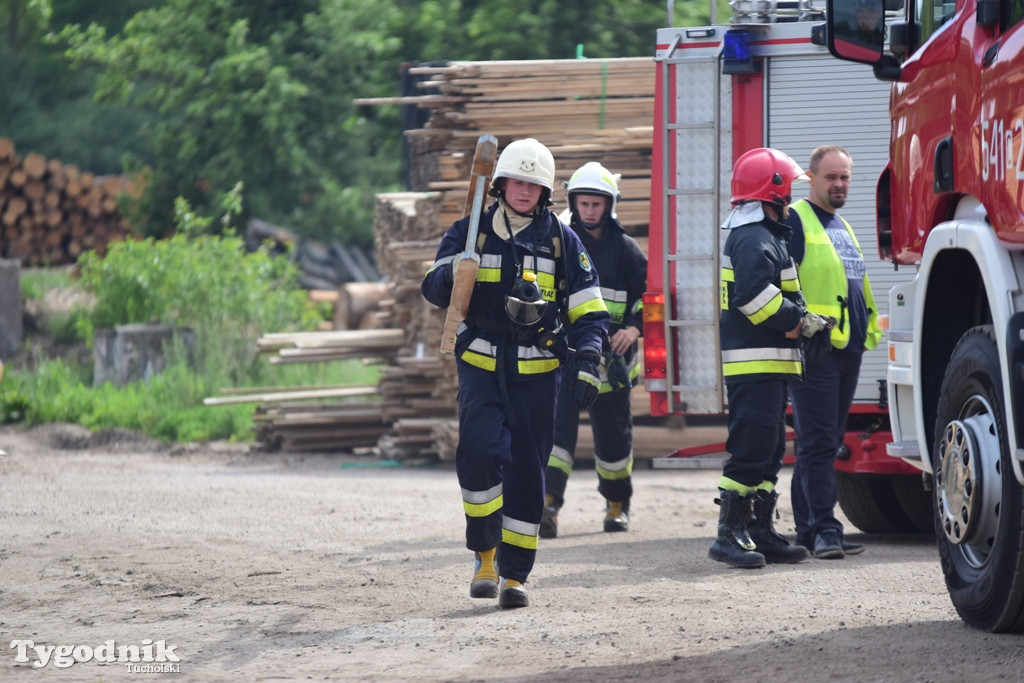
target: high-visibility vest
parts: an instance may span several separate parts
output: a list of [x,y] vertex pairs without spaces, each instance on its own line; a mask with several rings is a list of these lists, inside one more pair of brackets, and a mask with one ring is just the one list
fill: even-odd
[[[808,201],[802,198],[789,207],[800,217],[804,235],[805,253],[799,267],[799,276],[802,289],[809,311],[825,316],[833,316],[839,323],[831,331],[831,345],[837,349],[845,349],[850,340],[850,324],[846,310],[849,284],[843,263],[824,227]],[[866,271],[863,280],[864,297],[868,310],[868,327],[864,347],[869,350],[875,348],[881,339],[881,332],[877,324],[878,311]],[[839,216],[854,245],[862,257],[862,252],[853,230],[846,220]]]

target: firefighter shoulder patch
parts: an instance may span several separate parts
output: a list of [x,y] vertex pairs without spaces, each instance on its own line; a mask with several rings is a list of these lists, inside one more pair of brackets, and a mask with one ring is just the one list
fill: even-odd
[[578,261],[580,268],[584,271],[588,273],[592,270],[592,268],[588,253],[584,250],[580,250],[578,254]]

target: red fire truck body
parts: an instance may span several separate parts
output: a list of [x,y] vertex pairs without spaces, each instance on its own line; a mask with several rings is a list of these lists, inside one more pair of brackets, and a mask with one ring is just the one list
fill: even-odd
[[[913,280],[895,285],[889,293],[887,388],[893,438],[886,451],[918,466],[933,477],[932,506],[940,559],[950,597],[960,616],[972,626],[993,631],[1024,631],[1024,287],[1024,6],[1010,0],[922,0],[904,5],[898,0],[828,0],[825,37],[831,53],[842,59],[871,64],[878,79],[891,84],[889,158],[880,173],[876,191],[877,241],[883,256],[917,269]],[[890,20],[869,26],[863,16],[877,16],[886,9]]]

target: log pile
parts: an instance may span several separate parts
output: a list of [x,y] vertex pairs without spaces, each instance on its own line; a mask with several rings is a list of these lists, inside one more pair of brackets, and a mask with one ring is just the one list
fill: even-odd
[[125,240],[133,231],[120,214],[118,200],[121,195],[137,196],[138,187],[123,176],[97,176],[54,158],[48,159],[37,153],[17,154],[14,143],[8,138],[0,137],[0,256],[21,261],[24,266],[53,266],[73,264],[84,251],[93,250],[103,254],[110,242]]
[[515,139],[535,137],[550,148],[556,160],[556,211],[564,207],[562,184],[576,168],[589,161],[599,161],[613,172],[621,174],[619,216],[630,234],[646,234],[649,217],[650,175],[653,128],[655,65],[650,58],[453,62],[443,66],[412,66],[408,73],[419,80],[420,96],[358,100],[361,104],[410,103],[429,111],[430,117],[424,128],[405,132],[410,145],[410,182],[413,190],[442,192],[444,196],[438,229],[442,230],[461,215],[468,189],[467,181],[477,136],[488,132],[496,135],[502,148]]

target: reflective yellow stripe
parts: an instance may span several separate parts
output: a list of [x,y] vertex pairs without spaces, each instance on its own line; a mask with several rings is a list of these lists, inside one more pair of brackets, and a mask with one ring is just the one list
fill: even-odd
[[574,323],[578,319],[584,315],[594,312],[607,311],[607,308],[598,287],[590,287],[579,291],[571,295],[568,300],[568,315],[570,323]]
[[511,545],[531,550],[535,550],[538,545],[539,524],[533,524],[505,516],[502,521],[502,541]]
[[781,271],[781,290],[787,292],[795,292],[800,291],[800,284],[796,268],[792,266]]
[[632,453],[624,459],[613,463],[607,463],[595,458],[595,469],[600,477],[607,480],[623,480],[629,478],[631,474],[633,463]]
[[728,477],[722,476],[719,481],[718,486],[719,489],[729,491],[735,491],[739,493],[743,496],[746,496],[755,491],[757,487],[753,487],[742,484]]
[[556,358],[548,358],[544,359],[519,360],[517,366],[518,372],[523,375],[542,374],[556,370],[560,365],[560,361]]
[[496,370],[496,358],[492,356],[488,356],[475,352],[471,350],[467,350],[462,354],[461,359],[468,364],[492,372]]
[[507,544],[531,550],[536,550],[538,546],[538,535],[530,536],[514,532],[507,529],[502,529],[502,541]]
[[[756,325],[763,322],[778,312],[782,305],[783,301],[783,297],[781,291],[772,284],[762,292],[755,300],[749,304],[739,307],[740,312],[747,316],[748,320]],[[775,292],[774,296],[762,305],[755,306],[762,298],[771,291]]]
[[502,485],[498,484],[490,489],[483,491],[471,491],[466,489],[462,489],[462,494],[465,513],[471,517],[485,517],[501,509],[503,505],[503,500]]
[[492,268],[479,268],[477,274],[477,282],[499,283],[501,279],[501,270]]
[[548,460],[548,466],[559,470],[569,476],[571,472],[573,459],[568,451],[558,446],[554,446]]
[[800,361],[745,361],[743,362],[727,363],[723,364],[723,374],[728,377],[751,374],[784,374],[799,375],[802,371],[802,365]]

